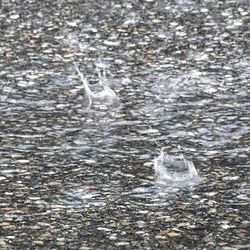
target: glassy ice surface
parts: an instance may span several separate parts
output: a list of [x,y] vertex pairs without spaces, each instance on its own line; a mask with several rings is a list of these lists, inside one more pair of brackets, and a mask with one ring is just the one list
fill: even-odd
[[[4,0],[0,9],[0,226],[0,249],[224,249],[249,249],[249,196],[250,192],[249,179],[250,153],[249,128],[250,93],[249,56],[249,1],[242,0],[214,1],[176,0],[166,1],[140,0],[114,1],[24,1]],[[119,96],[119,104],[107,105],[105,101],[98,99],[87,109],[89,102],[85,95],[84,87],[73,65],[73,58],[86,79],[92,94],[96,95],[104,90],[104,83]],[[173,179],[173,169],[166,171],[166,162],[179,167],[193,165],[175,156],[182,154],[193,163],[202,180],[196,183],[196,176],[189,179],[190,175],[175,175],[175,185],[168,185]],[[163,184],[155,184],[154,158],[160,160],[156,150],[163,148],[171,158],[167,160],[162,155],[163,167],[157,175]],[[186,168],[188,174],[191,168]]]

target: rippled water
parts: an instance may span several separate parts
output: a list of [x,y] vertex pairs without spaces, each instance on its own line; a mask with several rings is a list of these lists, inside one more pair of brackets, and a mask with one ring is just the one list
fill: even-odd
[[[224,246],[247,245],[249,220],[247,216],[249,201],[249,112],[250,108],[249,89],[249,52],[246,27],[248,4],[243,1],[230,1],[223,6],[212,1],[201,3],[194,1],[152,1],[110,4],[101,1],[82,3],[75,3],[59,16],[61,3],[56,1],[50,10],[36,3],[31,3],[25,7],[16,6],[20,19],[15,17],[15,8],[9,3],[5,4],[9,10],[2,12],[1,18],[6,17],[7,30],[2,39],[0,53],[4,50],[5,60],[1,60],[0,85],[0,225],[4,228],[0,237],[0,246],[7,247],[27,248],[27,246],[53,248],[82,249],[159,249],[179,245],[180,249],[190,249],[194,247],[213,249],[220,243]],[[162,147],[173,156],[183,154],[194,164],[203,181],[190,186],[156,186],[153,162]],[[108,83],[120,99],[120,104],[113,107],[98,103],[86,109],[82,84],[73,68],[73,58],[77,59],[93,90],[98,90],[98,75],[96,69],[101,59],[106,66]],[[43,24],[31,14],[36,5],[44,8],[38,14],[47,21]],[[30,28],[29,19],[34,21],[34,27]],[[102,29],[110,30],[109,38]],[[87,15],[91,15],[91,22],[87,23]],[[21,57],[23,47],[27,57]],[[79,17],[86,17],[85,23]],[[91,12],[86,14],[83,7]],[[40,43],[37,36],[44,40]],[[16,30],[22,32],[22,37]],[[44,27],[44,31],[38,29]]]

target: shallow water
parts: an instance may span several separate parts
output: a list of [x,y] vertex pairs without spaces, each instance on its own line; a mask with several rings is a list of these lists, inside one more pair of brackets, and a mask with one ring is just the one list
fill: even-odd
[[[147,0],[113,4],[112,1],[92,1],[67,3],[62,1],[42,2],[30,1],[26,4],[3,1],[0,18],[5,28],[0,41],[0,202],[0,246],[4,249],[51,248],[84,249],[163,249],[167,247],[175,249],[227,249],[233,247],[249,246],[249,149],[249,99],[249,53],[247,23],[249,19],[249,4],[244,1],[228,1],[224,3],[212,1],[167,1],[153,1]],[[163,146],[170,155],[184,154],[188,160],[192,161],[203,181],[190,187],[155,186],[153,161]],[[108,84],[119,97],[121,104],[114,107],[97,104],[87,111],[84,105],[82,85],[73,67],[73,57],[77,60],[94,90],[98,83],[98,62],[102,61],[106,66]]]

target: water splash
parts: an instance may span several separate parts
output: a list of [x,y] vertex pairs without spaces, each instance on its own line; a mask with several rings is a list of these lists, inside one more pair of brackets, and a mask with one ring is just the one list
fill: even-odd
[[136,204],[150,207],[155,206],[164,206],[168,205],[171,201],[175,199],[180,192],[186,188],[192,188],[196,184],[200,183],[202,180],[195,168],[193,162],[185,159],[182,155],[176,156],[172,156],[167,154],[161,149],[159,156],[154,159],[155,180],[154,183],[150,181],[143,181],[140,186],[133,188],[130,194],[131,198]]
[[157,185],[161,185],[181,187],[192,185],[196,184],[201,181],[201,178],[196,170],[196,169],[192,161],[189,161],[185,159],[183,155],[177,156],[172,156],[167,154],[163,151],[161,149],[160,155],[154,159],[155,180],[155,184]]
[[89,84],[87,79],[80,71],[75,61],[73,61],[75,70],[78,74],[79,77],[83,84],[85,90],[85,94],[87,98],[89,103],[87,108],[92,107],[90,106],[94,103],[92,102],[98,102],[102,104],[113,105],[119,103],[119,99],[115,92],[108,86],[106,76],[105,70],[102,71],[104,72],[98,71],[99,79],[99,85],[104,89],[100,91],[96,93],[95,93],[90,89]]

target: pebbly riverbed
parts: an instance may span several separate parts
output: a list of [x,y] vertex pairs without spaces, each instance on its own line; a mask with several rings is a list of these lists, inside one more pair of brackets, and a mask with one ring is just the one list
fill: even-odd
[[[106,1],[98,0],[13,1],[0,1],[0,249],[221,249],[226,250],[250,248],[249,228],[249,209],[250,95],[249,18],[250,4],[244,0],[213,1],[169,0]],[[201,179],[192,185],[157,185],[153,163],[162,148],[172,156],[184,155],[187,160],[193,163]],[[87,108],[83,87],[73,64],[74,59],[94,92],[100,91],[98,69],[105,70],[107,83],[119,98],[119,103],[109,106],[105,102],[95,103]]]

